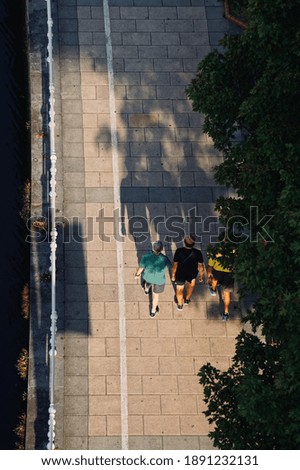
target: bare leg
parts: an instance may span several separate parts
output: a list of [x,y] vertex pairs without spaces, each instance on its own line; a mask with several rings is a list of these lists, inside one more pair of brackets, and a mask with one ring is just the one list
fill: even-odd
[[223,291],[224,310],[225,314],[228,314],[229,312],[230,296],[230,292],[226,291]]
[[211,282],[211,285],[212,289],[216,291],[217,286],[218,284],[218,280],[214,278],[213,278]]
[[150,288],[149,284],[148,286],[146,282],[144,285],[144,290],[146,294],[148,294],[150,289]]
[[191,280],[193,281],[187,283],[187,287],[186,300],[190,300],[191,297],[196,283],[196,279]]
[[158,307],[159,295],[159,294],[153,292],[152,299],[152,313],[156,313],[156,308]]
[[176,288],[176,294],[178,305],[182,306],[183,304],[183,297],[184,285],[180,286],[182,285],[177,285]]

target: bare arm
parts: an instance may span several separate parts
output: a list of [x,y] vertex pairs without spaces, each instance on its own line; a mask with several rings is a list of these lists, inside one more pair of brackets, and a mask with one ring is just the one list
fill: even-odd
[[135,275],[135,279],[137,279],[141,274],[144,270],[144,268],[140,267],[138,267],[136,272]]
[[200,282],[203,282],[204,278],[204,264],[202,263],[198,263],[199,279]]
[[211,266],[207,266],[207,281],[209,285],[210,285],[213,275],[213,273],[212,275],[213,267]]
[[171,280],[174,281],[175,281],[175,277],[178,265],[178,262],[173,262],[171,272]]

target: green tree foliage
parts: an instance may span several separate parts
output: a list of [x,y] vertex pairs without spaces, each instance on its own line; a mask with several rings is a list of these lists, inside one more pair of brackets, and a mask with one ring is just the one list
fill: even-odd
[[[254,333],[260,326],[264,342],[253,335],[243,333],[238,336],[233,367],[222,373],[210,365],[203,366],[199,373],[208,405],[207,418],[216,425],[212,435],[216,446],[222,449],[300,449],[300,246],[300,72],[300,32],[299,28],[300,0],[246,0],[249,28],[239,36],[229,36],[223,39],[224,52],[213,51],[199,64],[198,73],[187,89],[187,95],[192,101],[194,110],[205,114],[204,130],[212,137],[216,148],[224,153],[224,162],[216,168],[216,179],[219,183],[235,189],[238,198],[220,198],[217,202],[221,220],[228,229],[228,236],[235,248],[234,268],[242,296],[254,291],[258,297],[254,311],[247,314]],[[239,222],[241,229],[240,233],[233,233],[234,226]],[[241,133],[242,139],[236,140],[237,133]]]

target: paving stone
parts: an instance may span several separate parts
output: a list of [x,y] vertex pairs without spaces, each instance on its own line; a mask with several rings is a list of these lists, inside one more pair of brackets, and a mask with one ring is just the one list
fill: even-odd
[[157,394],[161,395],[165,393],[172,394],[178,394],[177,377],[151,376],[142,376],[143,392],[145,394]]
[[220,40],[223,39],[224,35],[224,33],[222,32],[212,32],[210,33],[209,34],[210,43],[212,46],[216,46],[219,45]]
[[84,187],[85,183],[84,174],[82,173],[67,173],[67,171],[64,175],[64,184],[66,188],[73,188]]
[[149,72],[153,71],[153,65],[152,61],[149,61],[149,59],[127,59],[129,58],[125,59],[125,71],[128,72]]
[[150,435],[180,435],[180,430],[179,417],[177,416],[144,416],[144,430],[145,434]]
[[207,436],[199,436],[200,444],[200,449],[203,450],[213,450],[217,449],[213,446],[213,443],[211,439]]
[[82,113],[82,104],[80,100],[74,99],[72,100],[65,100],[62,105],[62,109],[64,114],[73,114]]
[[65,328],[66,334],[65,332],[66,343],[65,347],[67,351],[71,350],[71,353],[66,355],[77,355],[83,356],[87,355],[88,350],[87,346],[87,342],[84,340],[89,332],[89,324],[87,319],[66,319],[65,324]]
[[[94,436],[90,436],[88,440],[88,447],[84,447],[90,450],[108,450],[106,449],[115,450],[119,450],[122,448],[121,445],[121,437]],[[114,0],[115,3],[116,0]]]
[[172,85],[174,86],[157,86],[157,98],[160,99],[184,99],[185,97],[185,87],[183,86],[178,86]]
[[[129,449],[141,449],[139,450],[148,449],[146,450],[162,449],[162,441],[160,436],[132,436],[134,437],[129,436]],[[154,3],[157,0],[149,0]],[[143,1],[141,0],[135,0],[136,2],[139,1]]]
[[79,416],[77,415],[86,416],[88,415],[88,401],[86,396],[74,395],[72,395],[67,397],[65,401],[64,408],[64,412],[65,416],[71,415],[74,416]]
[[87,188],[86,191],[86,201],[89,202],[112,202],[113,200],[113,193],[112,188]]
[[168,340],[160,338],[141,338],[141,352],[143,356],[175,356],[175,343],[173,338],[168,339]]
[[195,356],[206,355],[210,355],[210,344],[208,338],[189,338],[191,339],[176,338],[176,350],[178,356],[190,356],[197,355]]
[[164,32],[165,30],[165,25],[164,20],[161,19],[157,20],[138,20],[140,19],[136,20],[136,29],[139,33],[139,31],[155,33],[153,32]]
[[91,8],[90,6],[78,6],[77,9],[77,17],[83,19],[89,19],[92,17],[92,13]]
[[67,6],[69,5],[59,7],[59,17],[62,18],[68,19],[71,18],[77,18],[77,10],[74,2],[74,6]]
[[179,7],[177,8],[178,14],[178,18],[181,19],[201,19],[205,20],[206,18],[206,9],[203,7],[199,7],[193,6],[189,8]]
[[146,84],[147,85],[151,83],[141,83],[140,73],[128,72],[118,72],[114,74],[114,81],[116,85],[142,85]]
[[179,32],[174,32],[162,33],[156,32],[158,33],[151,33],[151,41],[153,46],[158,45],[167,45],[165,46],[172,45],[179,45],[180,43],[180,39]]
[[[136,375],[136,376],[132,375],[127,377],[127,382],[128,394],[130,395],[135,394],[133,395],[141,394],[142,392],[142,380],[141,376]],[[107,389],[107,395],[115,395],[120,394],[120,377],[118,376],[108,376],[106,377]]]
[[224,6],[222,5],[218,6],[206,6],[205,10],[206,12],[206,16],[208,21],[214,19],[219,19],[223,17],[224,13]]
[[157,46],[159,45],[155,45],[151,46],[139,46],[138,49],[138,53],[140,58],[154,59],[157,58],[164,58],[168,57],[168,53],[167,46],[163,45]]
[[98,113],[101,114],[107,114],[108,106],[108,101],[104,100],[99,101],[99,100],[93,101],[95,100],[83,100],[82,105],[83,114],[93,114],[93,115]]
[[101,376],[112,375],[113,373],[117,375],[119,374],[119,370],[120,364],[119,358],[115,357],[91,357],[89,360],[89,376],[94,376],[92,375]]
[[193,361],[191,358],[167,357],[163,357],[159,359],[160,367],[160,374],[163,375],[190,375],[194,373]]
[[[107,74],[101,73],[97,73],[89,71],[82,71],[81,76],[81,83],[83,86],[87,86],[106,85],[107,83]],[[72,110],[72,107],[73,103],[70,103],[70,110]],[[79,101],[77,105],[77,106],[81,106],[81,102]],[[66,102],[62,105],[66,106]],[[83,111],[79,111],[77,112],[81,112]]]
[[140,47],[139,47],[132,45],[121,45],[119,46],[115,46],[114,49],[114,57],[117,58],[135,58],[142,57],[140,54]]
[[195,436],[187,436],[183,437],[171,436],[164,436],[163,439],[163,449],[166,450],[172,450],[176,449],[187,450],[191,450],[200,449],[199,442],[199,438]]
[[176,180],[173,175],[169,173],[163,174],[164,184],[164,186],[175,186],[177,187],[186,186],[190,187],[195,185],[194,182],[193,172],[181,172],[178,176]]
[[[127,356],[140,356],[141,354],[140,339],[138,338],[127,338],[126,341],[126,352]],[[111,356],[120,356],[120,342],[119,338],[106,338],[106,352],[108,357]]]
[[91,356],[105,356],[106,352],[105,344],[105,340],[104,339],[94,338],[89,338],[88,345],[88,355]]
[[[105,33],[101,32],[103,33],[93,32],[95,33],[92,33],[93,40],[93,44],[102,46],[106,44],[106,38]],[[111,40],[113,45],[122,45],[122,38],[121,33],[116,33],[116,32],[111,34]]]
[[105,376],[95,375],[89,375],[88,378],[88,394],[91,395],[104,395],[106,391],[106,380]]
[[191,0],[162,0],[163,6],[179,6],[181,5],[190,6],[190,4]]
[[231,358],[222,356],[224,357],[212,355],[208,357],[206,357],[194,358],[194,373],[197,374],[202,366],[205,364],[209,363],[213,366],[222,371],[223,371],[227,370],[230,365],[230,359]]
[[150,115],[142,114],[133,115],[134,115],[129,116],[129,126],[132,127],[157,127],[158,125],[158,115],[156,114],[148,114]]
[[78,437],[82,436],[87,435],[88,427],[88,420],[87,416],[66,416],[64,421],[64,427],[66,430],[66,437]]
[[[60,38],[61,44],[68,45],[77,45],[78,43],[78,34],[76,33],[68,32],[70,33],[65,33],[60,35]],[[90,44],[89,40],[83,43],[85,43]],[[85,37],[84,39],[86,39]]]
[[127,85],[127,98],[130,99],[155,99],[156,97],[156,90],[154,86],[133,86],[129,85],[128,87]]
[[135,20],[140,19],[144,19],[148,18],[149,14],[148,13],[148,8],[144,7],[121,7],[120,10],[120,14],[122,19],[133,19]]
[[107,418],[104,416],[89,416],[88,425],[88,435],[91,436],[107,436]]
[[[104,24],[103,20],[97,19],[85,19],[79,18],[78,21],[78,25],[77,27],[77,22],[73,23],[70,24],[70,31],[73,31],[78,28],[79,31],[83,32],[104,31]],[[118,20],[113,20],[116,21]]]
[[120,400],[118,396],[101,396],[101,401],[99,401],[97,396],[93,395],[89,397],[89,413],[92,417],[92,415],[120,415]]
[[146,114],[158,112],[156,113],[172,113],[173,111],[173,102],[170,100],[144,100],[143,103],[143,110]]
[[224,337],[226,334],[225,323],[223,322],[211,322],[211,320],[192,320],[192,327],[193,335],[197,337],[201,336],[206,337]]
[[149,172],[145,173],[137,172],[132,172],[132,186],[135,187],[149,187],[149,185],[154,184],[154,180],[157,187],[159,186],[163,186],[162,178],[162,174]]
[[87,436],[82,436],[80,437],[67,437],[64,442],[64,447],[69,450],[83,450],[88,448],[88,440]]
[[80,203],[85,201],[85,189],[83,188],[75,187],[77,188],[71,187],[69,187],[65,194],[65,200],[67,204],[69,202]]
[[166,20],[165,23],[165,31],[168,32],[190,32],[194,30],[193,20]]
[[177,58],[176,60],[168,58],[169,59],[162,59],[156,58],[153,60],[154,66],[154,71],[159,72],[182,72],[183,70],[183,63],[181,58]]
[[114,32],[118,32],[122,31],[123,32],[127,32],[146,31],[143,29],[138,29],[136,25],[136,21],[131,19],[112,19],[111,22],[111,30]]
[[[142,416],[135,416],[129,415],[128,418],[128,431],[129,435],[133,436],[135,435],[139,436],[139,435],[143,434],[143,420]],[[118,416],[107,416],[107,435],[120,435],[121,433],[121,418]]]
[[179,376],[177,377],[178,383],[178,389],[179,395],[192,394],[199,394],[203,392],[202,387],[199,383],[199,377],[196,375],[192,375],[190,376]]
[[160,397],[157,395],[149,395],[145,396],[137,395],[131,395],[128,400],[128,409],[129,415],[155,415],[155,414],[159,415],[161,412],[160,401]]
[[143,105],[142,99],[138,100],[134,98],[133,99],[124,101],[125,100],[116,100],[116,111],[119,113],[129,114],[134,113],[132,114],[142,113],[142,103]]
[[210,430],[210,428],[206,419],[203,415],[203,417],[198,415],[191,415],[187,416],[180,416],[180,426],[181,434],[184,435],[207,435]]
[[158,375],[159,366],[158,365],[158,358],[151,357],[151,360],[149,360],[149,357],[130,357],[127,362],[128,372],[129,375],[144,375],[148,374],[152,375]]
[[119,325],[117,321],[115,320],[106,320],[100,319],[102,320],[94,320],[90,331],[90,337],[91,335],[94,339],[95,338],[118,337],[119,333]]
[[148,192],[148,188],[136,188],[138,187],[132,188],[123,188],[125,187],[121,188],[121,199],[123,203],[127,203],[134,202],[138,200],[147,201],[149,200]]
[[[116,268],[106,268],[104,274],[104,283],[107,284],[119,284],[118,272]],[[132,269],[130,268],[124,268],[124,272],[125,282],[126,285],[134,285],[136,284],[136,280],[134,278],[134,274]]]
[[212,355],[217,356],[227,356],[225,355],[232,357],[235,353],[235,342],[230,338],[218,338],[218,340],[215,338],[210,338],[211,351]]
[[162,4],[162,0],[133,0],[135,6],[143,6],[143,5],[147,6],[151,5],[152,6],[161,6]]
[[157,337],[157,326],[155,321],[143,320],[127,320],[127,336],[128,338],[137,336],[137,335],[142,338],[147,337]]
[[224,21],[224,18],[219,18],[221,19],[209,19],[207,22],[208,29],[210,32],[222,32],[223,34],[224,35],[229,32],[230,28],[229,25],[230,25],[228,21]]
[[149,6],[149,18],[152,19],[177,19],[177,9],[174,7],[165,7],[161,8],[153,7]]
[[195,395],[180,396],[176,395],[162,395],[161,398],[162,415],[188,415],[193,414],[197,415],[198,411],[197,410],[197,396]]
[[183,320],[179,323],[178,321],[174,320],[158,320],[158,336],[161,337],[180,337],[178,336],[186,337],[186,336],[190,337],[192,333],[191,330],[191,324],[189,320]]

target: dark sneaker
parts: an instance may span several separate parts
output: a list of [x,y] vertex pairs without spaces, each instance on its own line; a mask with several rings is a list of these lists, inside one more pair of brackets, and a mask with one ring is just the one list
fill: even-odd
[[212,296],[216,296],[216,292],[210,285],[208,288]]
[[184,299],[184,304],[188,305],[189,304],[191,300],[189,299]]
[[223,313],[222,318],[223,321],[227,321],[229,317],[229,313]]
[[182,311],[183,309],[183,305],[181,305],[177,304],[177,309],[178,311]]
[[149,290],[146,290],[144,287],[144,293],[147,297],[148,296],[150,292],[150,287]]
[[150,313],[150,317],[153,317],[151,318],[155,317],[155,315],[159,312],[159,308],[157,305],[155,313],[154,311],[153,313],[151,309]]

